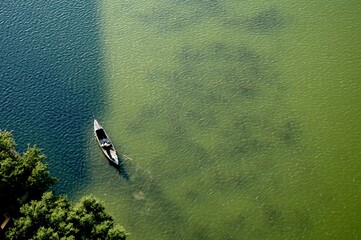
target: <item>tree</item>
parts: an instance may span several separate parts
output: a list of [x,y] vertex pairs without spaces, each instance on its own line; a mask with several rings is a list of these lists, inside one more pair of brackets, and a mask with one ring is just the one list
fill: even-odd
[[5,131],[0,131],[0,206],[0,210],[12,212],[14,209],[18,209],[22,203],[24,203],[25,199],[31,200],[32,199],[39,199],[43,193],[45,191],[55,182],[55,178],[51,177],[46,165],[43,161],[45,157],[40,150],[35,147],[28,146],[28,148],[22,155],[15,150],[15,141],[13,140],[11,132]]
[[126,239],[126,234],[124,229],[118,225],[114,226],[112,217],[106,212],[104,207],[98,200],[91,196],[84,197],[75,205],[68,201],[65,196],[55,197],[51,192],[46,192],[41,199],[24,205],[20,208],[21,217],[14,221],[14,226],[7,231],[6,236],[9,239],[81,239],[113,239],[122,240]]
[[54,196],[52,192],[45,192],[55,181],[48,171],[47,166],[43,161],[45,157],[38,148],[28,146],[28,149],[22,154],[18,153],[15,149],[16,144],[12,137],[11,132],[5,131],[0,131],[0,212],[8,212],[14,220],[14,224],[5,233],[6,239],[60,239],[64,240],[77,239],[114,239],[121,240],[126,239],[126,235],[125,231],[121,226],[115,225],[111,216],[106,212],[104,207],[98,200],[91,196],[83,197],[78,203],[74,205],[64,196]]

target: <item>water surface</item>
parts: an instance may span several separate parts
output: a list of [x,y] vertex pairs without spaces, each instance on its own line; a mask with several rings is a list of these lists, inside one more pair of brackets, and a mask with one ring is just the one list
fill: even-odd
[[0,129],[12,130],[20,151],[24,150],[28,144],[35,145],[44,150],[51,173],[59,179],[55,188],[58,192],[70,194],[79,189],[89,180],[87,167],[88,163],[85,154],[88,139],[85,133],[91,129],[91,115],[100,113],[103,93],[101,86],[100,49],[98,41],[97,10],[96,2],[70,1],[63,2],[55,1],[40,2],[36,1],[4,1],[0,2]]
[[179,0],[123,2],[108,0],[101,2],[102,41],[105,66],[105,87],[108,104],[103,120],[117,145],[134,159],[125,165],[130,177],[128,182],[111,169],[103,169],[98,159],[100,155],[95,151],[91,154],[93,179],[88,191],[105,198],[105,204],[132,233],[132,239],[354,239],[360,238],[359,198],[360,194],[360,147],[358,143],[360,107],[359,100],[361,90],[358,82],[360,55],[356,53],[361,41],[356,37],[360,29],[357,11],[360,3],[353,1],[348,3],[319,1],[308,3],[270,1],[183,1]]
[[[109,212],[131,232],[132,239],[360,239],[360,143],[360,73],[359,2],[315,1],[311,3],[296,3],[288,1],[202,1],[198,0],[122,1],[105,0],[87,3],[81,1],[44,3],[8,1],[0,2],[1,58],[0,73],[1,83],[0,128],[12,129],[21,149],[28,143],[44,148],[51,172],[59,178],[56,190],[70,194],[72,199],[91,193],[103,200]],[[111,136],[117,148],[129,156],[122,175],[107,163],[92,136],[92,114],[97,116]]]

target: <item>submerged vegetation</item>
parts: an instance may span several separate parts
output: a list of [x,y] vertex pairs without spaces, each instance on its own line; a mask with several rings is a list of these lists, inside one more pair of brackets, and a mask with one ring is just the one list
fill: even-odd
[[91,196],[85,196],[78,203],[74,204],[67,199],[66,196],[56,196],[51,192],[46,192],[55,181],[48,171],[47,166],[43,161],[44,156],[38,148],[34,147],[29,147],[22,155],[15,150],[16,145],[11,133],[7,131],[0,131],[0,212],[14,219],[12,225],[5,232],[5,239],[126,239],[126,233],[122,226],[114,225],[113,218],[106,212],[104,207],[98,200]]
[[[308,163],[303,156],[302,138],[303,134],[299,120],[287,103],[288,87],[280,70],[282,59],[282,35],[290,26],[288,13],[273,3],[257,8],[247,2],[212,0],[167,0],[159,2],[123,2],[105,1],[105,29],[109,101],[106,112],[114,119],[122,119],[121,123],[114,124],[112,128],[126,138],[119,138],[137,160],[127,166],[131,177],[123,188],[116,186],[111,190],[97,189],[98,194],[108,194],[108,199],[116,199],[122,203],[112,207],[128,206],[124,212],[115,211],[121,220],[125,215],[129,226],[133,226],[132,235],[135,239],[142,239],[152,236],[157,239],[275,239],[286,238],[292,235],[295,239],[304,237],[312,227],[311,217],[307,209],[307,203],[290,204],[287,194],[302,185],[302,180],[311,174],[303,170]],[[305,217],[299,222],[299,214]],[[104,185],[113,185],[110,181]]]

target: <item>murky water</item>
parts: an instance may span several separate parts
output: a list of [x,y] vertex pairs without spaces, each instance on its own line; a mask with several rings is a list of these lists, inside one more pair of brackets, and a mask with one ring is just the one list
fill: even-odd
[[359,109],[360,85],[358,81],[360,56],[354,53],[361,45],[355,35],[361,27],[357,20],[357,2],[345,4],[320,1],[311,4],[271,2],[229,1],[115,1],[109,0],[101,2],[102,35],[106,74],[105,85],[109,104],[103,120],[117,145],[134,160],[127,162],[125,168],[130,177],[129,182],[99,161],[100,153],[95,149],[91,156],[93,181],[88,190],[103,199],[118,221],[131,231],[133,239],[355,239],[361,236],[358,227],[361,223],[359,212],[360,183]]

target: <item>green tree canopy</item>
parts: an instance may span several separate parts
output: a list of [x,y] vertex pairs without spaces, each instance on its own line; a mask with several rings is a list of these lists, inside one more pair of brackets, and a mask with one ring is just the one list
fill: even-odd
[[48,171],[47,166],[43,161],[45,157],[37,147],[30,147],[22,154],[18,153],[15,149],[16,144],[12,137],[11,132],[5,131],[0,131],[0,212],[8,212],[14,220],[13,224],[5,233],[6,239],[45,239],[43,240],[60,239],[66,240],[75,239],[114,239],[121,240],[126,239],[126,234],[124,229],[118,225],[115,226],[112,217],[105,210],[104,206],[92,196],[83,197],[78,203],[74,205],[64,196],[54,196],[52,192],[45,192],[55,181]]
[[104,206],[92,196],[83,197],[78,203],[74,205],[63,196],[57,197],[50,192],[46,192],[40,200],[36,200],[22,206],[20,210],[21,217],[15,220],[13,227],[6,232],[6,237],[9,239],[77,239],[114,239],[121,240],[126,239],[126,234],[124,229],[118,225],[114,225],[112,217],[106,212]]
[[47,169],[47,165],[43,163],[44,157],[40,150],[35,147],[28,146],[28,149],[22,154],[18,153],[15,149],[16,144],[12,137],[11,132],[5,131],[0,131],[0,210],[5,211],[11,211],[13,209],[18,209],[25,199],[31,200],[32,199],[39,199],[43,193],[45,191],[55,182],[55,178],[51,177]]

